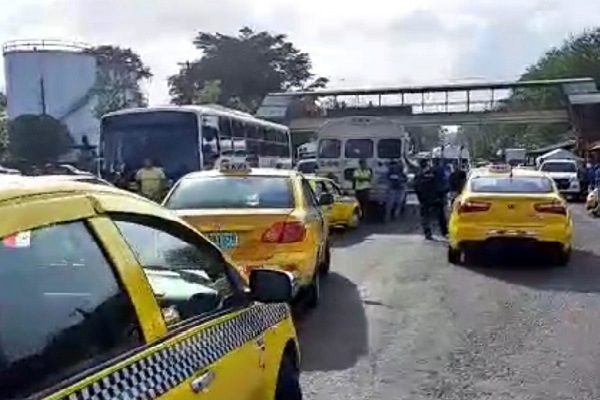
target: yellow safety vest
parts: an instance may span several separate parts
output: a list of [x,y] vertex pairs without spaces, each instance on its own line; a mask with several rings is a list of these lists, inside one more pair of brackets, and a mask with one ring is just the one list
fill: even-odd
[[355,190],[361,190],[370,189],[371,185],[371,181],[372,173],[370,169],[363,169],[359,168],[354,171],[353,176],[355,184]]

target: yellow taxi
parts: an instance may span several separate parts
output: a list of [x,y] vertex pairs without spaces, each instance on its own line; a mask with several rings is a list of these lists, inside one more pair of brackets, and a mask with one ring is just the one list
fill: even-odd
[[192,227],[155,203],[133,194],[108,186],[60,180],[22,178],[9,181],[0,179],[0,338],[0,391],[2,399],[87,400],[132,399],[172,400],[195,399],[279,400],[300,399],[298,342],[287,303],[292,296],[294,284],[290,273],[265,269],[252,271],[247,286],[237,271],[214,245]]
[[497,164],[484,168],[478,168],[470,173],[462,193],[458,196],[453,204],[449,224],[449,237],[448,262],[461,263],[470,251],[485,248],[504,248],[508,246],[529,249],[533,247],[548,250],[545,254],[552,254],[556,265],[567,265],[570,256],[573,225],[570,212],[565,201],[558,191],[554,181],[543,172],[526,169],[515,168],[502,164]]
[[320,294],[320,276],[328,273],[330,265],[330,246],[328,225],[320,210],[320,206],[328,206],[334,202],[331,194],[323,194],[317,199],[308,181],[299,172],[292,170],[261,168],[251,168],[246,164],[223,159],[217,169],[190,173],[177,182],[166,197],[163,205],[205,234],[242,269],[243,275],[247,276],[254,268],[265,267],[291,272],[297,280],[299,287],[298,295],[305,299],[309,308],[318,305]]
[[304,175],[319,198],[324,193],[332,194],[335,203],[330,205],[322,206],[322,212],[328,221],[329,227],[336,227],[349,228],[353,229],[358,227],[361,221],[361,216],[360,205],[355,197],[344,193],[340,187],[331,179],[314,175]]

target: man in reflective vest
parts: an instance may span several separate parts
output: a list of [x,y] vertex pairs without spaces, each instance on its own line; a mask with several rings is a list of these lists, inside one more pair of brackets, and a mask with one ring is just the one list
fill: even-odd
[[359,162],[359,168],[355,169],[353,173],[353,187],[355,191],[355,195],[360,205],[363,219],[367,216],[367,211],[371,186],[372,176],[373,175],[372,170],[368,167],[365,159],[361,159]]

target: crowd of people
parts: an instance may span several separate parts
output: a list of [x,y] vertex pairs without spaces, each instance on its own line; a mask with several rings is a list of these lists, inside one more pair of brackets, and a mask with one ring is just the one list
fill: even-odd
[[[450,163],[446,160],[437,158],[432,160],[423,159],[415,166],[417,170],[414,179],[414,190],[418,198],[421,223],[425,238],[429,240],[433,238],[431,226],[433,221],[437,224],[442,235],[446,236],[448,232],[446,213],[447,207],[461,191],[467,177],[466,172],[467,164],[457,161]],[[403,214],[405,208],[407,191],[409,182],[406,165],[409,160],[391,160],[387,166],[387,171],[385,175],[386,189],[384,222],[389,222]],[[370,193],[373,180],[373,172],[367,165],[366,160],[359,160],[359,167],[353,171],[353,188],[363,214],[363,218],[370,215]]]

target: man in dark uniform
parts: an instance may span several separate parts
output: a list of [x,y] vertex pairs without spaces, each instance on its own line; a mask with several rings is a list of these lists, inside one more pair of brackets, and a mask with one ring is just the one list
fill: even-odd
[[428,160],[420,160],[420,168],[415,178],[415,190],[420,206],[421,223],[426,240],[432,240],[432,235],[430,223],[431,219],[435,219],[443,236],[448,235],[448,230],[445,212],[445,205],[444,201],[445,195],[445,183],[441,182],[435,171],[429,164]]

